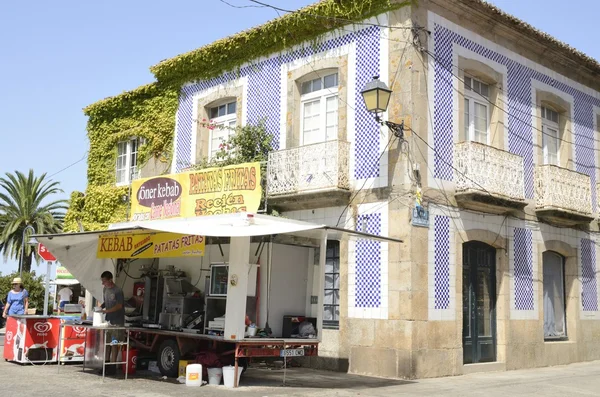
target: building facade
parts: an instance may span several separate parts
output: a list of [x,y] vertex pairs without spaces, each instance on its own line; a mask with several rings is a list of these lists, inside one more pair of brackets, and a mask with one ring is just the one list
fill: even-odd
[[[415,378],[454,375],[477,371],[525,368],[600,359],[600,318],[597,261],[598,221],[597,180],[599,164],[600,64],[479,0],[423,0],[417,5],[397,4],[379,13],[369,9],[370,17],[329,32],[315,40],[276,52],[209,79],[193,79],[181,87],[175,119],[171,173],[181,172],[213,154],[231,131],[206,127],[206,121],[229,127],[264,123],[277,149],[269,155],[266,187],[267,205],[281,210],[282,216],[403,239],[402,244],[355,240],[329,241],[324,302],[307,302],[307,315],[323,309],[325,324],[319,358],[308,363],[318,367],[384,377]],[[399,139],[367,112],[360,91],[376,75],[394,91],[383,119],[404,124],[404,135]],[[116,182],[126,185],[138,142],[129,138],[117,145]],[[306,280],[309,295],[317,296],[311,280]]]

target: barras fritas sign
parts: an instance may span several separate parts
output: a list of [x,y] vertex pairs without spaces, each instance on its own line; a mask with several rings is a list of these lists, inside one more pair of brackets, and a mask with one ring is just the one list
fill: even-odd
[[133,180],[132,187],[131,221],[139,221],[222,214],[241,212],[256,212],[259,208],[261,197],[261,183],[260,162],[241,164],[218,168],[212,168],[143,179]]
[[181,257],[186,257],[203,256],[205,249],[205,240],[203,236],[174,234],[174,233],[159,232],[155,233],[124,232],[120,233],[110,233],[99,236],[97,252],[97,258],[118,258],[125,259],[148,258]]

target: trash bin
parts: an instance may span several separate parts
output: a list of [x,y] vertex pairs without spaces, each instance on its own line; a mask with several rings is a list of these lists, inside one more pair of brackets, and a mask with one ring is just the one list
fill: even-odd
[[[123,364],[123,371],[125,374],[126,370],[128,375],[132,375],[136,373],[136,367],[138,355],[138,350],[136,349],[130,349],[129,352],[129,361],[128,359],[129,364],[128,369],[126,365],[127,364]],[[127,358],[126,354],[126,350],[122,352],[123,359]]]

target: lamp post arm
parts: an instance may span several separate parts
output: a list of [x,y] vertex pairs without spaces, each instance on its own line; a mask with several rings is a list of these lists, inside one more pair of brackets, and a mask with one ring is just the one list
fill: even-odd
[[400,124],[392,122],[383,120],[379,115],[380,114],[375,114],[375,119],[380,125],[384,125],[388,127],[396,137],[402,140],[404,136],[404,122],[403,120]]

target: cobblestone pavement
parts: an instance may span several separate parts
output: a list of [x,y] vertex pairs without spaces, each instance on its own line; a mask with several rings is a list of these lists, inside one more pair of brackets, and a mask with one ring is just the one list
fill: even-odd
[[64,397],[64,395],[93,397],[100,396],[147,397],[170,396],[257,396],[317,396],[321,397],[336,396],[399,396],[526,396],[530,395],[549,396],[600,396],[600,361],[539,369],[478,374],[455,377],[408,381],[388,380],[321,371],[294,368],[287,371],[286,386],[282,386],[283,374],[282,370],[251,369],[242,377],[241,388],[233,390],[222,387],[205,386],[200,389],[188,387],[171,380],[163,380],[160,376],[147,374],[126,381],[115,378],[108,378],[103,382],[100,376],[90,372],[82,372],[81,365],[68,365],[59,367],[55,365],[35,366],[28,365],[24,366],[0,360],[0,390],[14,390],[34,396]]

